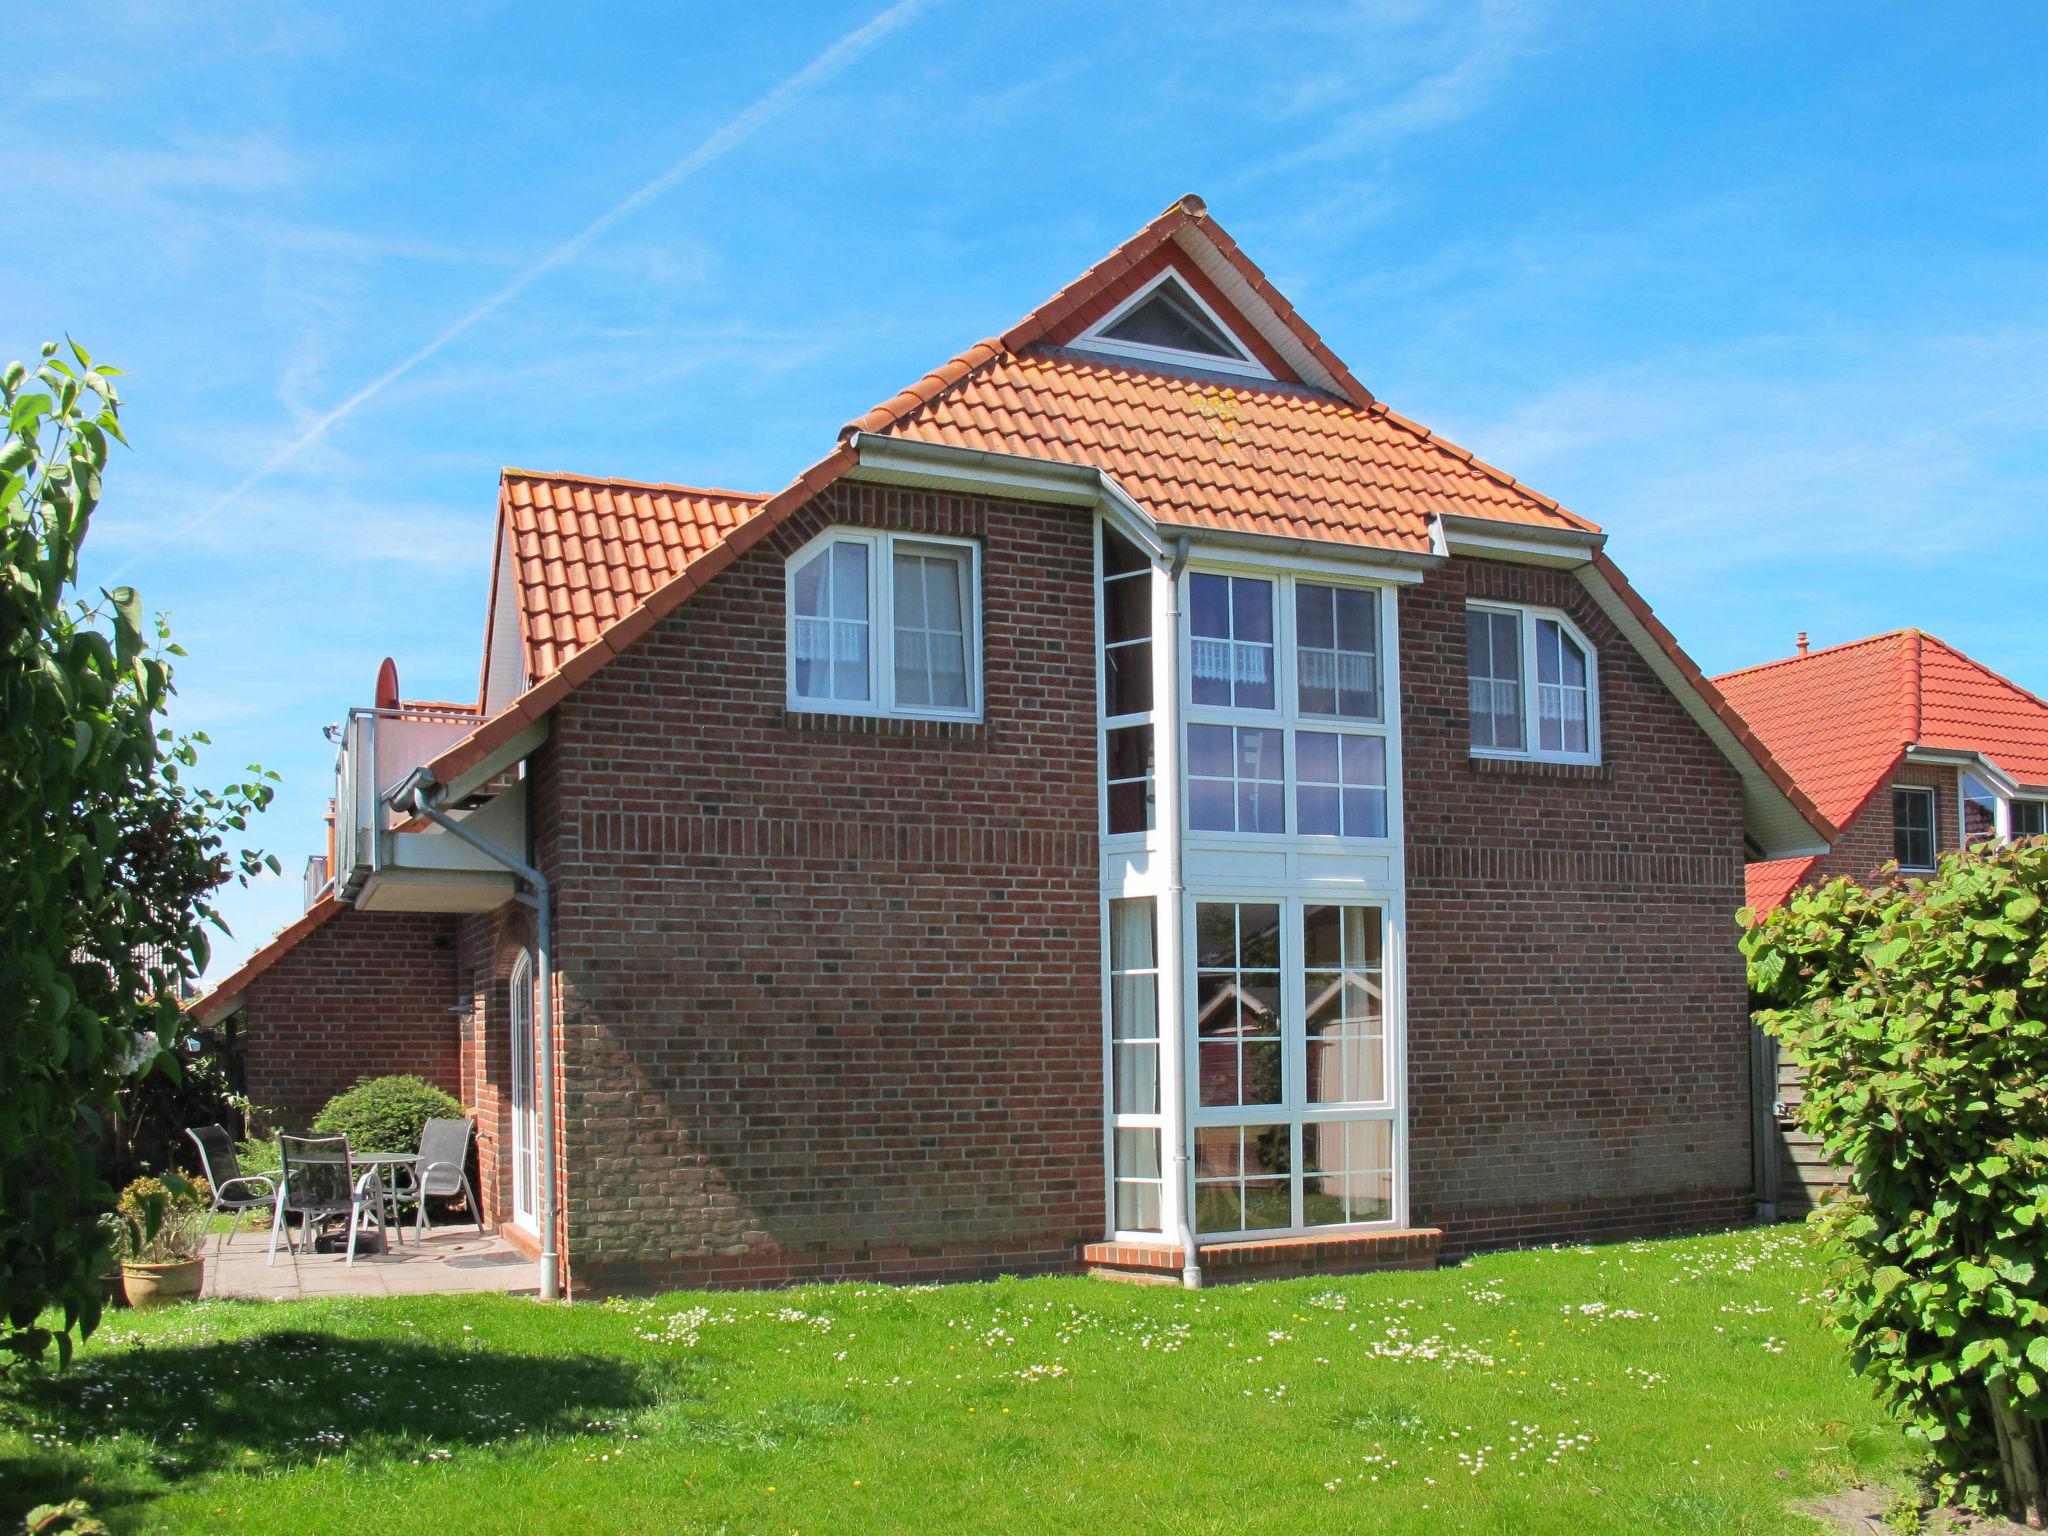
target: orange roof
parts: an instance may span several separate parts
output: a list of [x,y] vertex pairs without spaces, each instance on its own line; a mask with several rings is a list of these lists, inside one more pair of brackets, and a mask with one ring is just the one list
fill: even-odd
[[546,678],[617,620],[633,612],[684,569],[720,545],[767,502],[766,495],[507,468],[501,475],[500,516],[511,541],[517,612],[529,677]]
[[[851,423],[849,430],[1086,465],[1105,471],[1156,520],[1166,525],[1296,537],[1419,552],[1430,550],[1430,516],[1450,514],[1529,526],[1597,533],[1591,524],[1372,399],[1213,220],[1199,198],[1187,197],[1001,337],[984,341]],[[1281,381],[1177,372],[1064,347],[1091,317],[1166,264],[1198,291],[1241,337],[1263,339],[1256,347]],[[1263,331],[1206,273],[1196,251],[1201,240],[1269,314]],[[1304,367],[1291,369],[1273,349],[1277,339],[1294,343]],[[1320,374],[1327,387],[1290,382],[1297,372]]]
[[299,917],[251,955],[243,964],[199,997],[185,1004],[185,1011],[204,1023],[214,1022],[262,974],[299,944],[306,937],[343,909],[344,904],[330,892],[320,898]]
[[1752,862],[1745,866],[1747,905],[1760,914],[1780,906],[1796,888],[1806,883],[1818,859],[1813,857]]
[[[1723,694],[1831,822],[1845,827],[1889,777],[1909,746],[1980,753],[2023,784],[2048,784],[2048,704],[1933,636],[1908,628],[1733,672],[1714,680]],[[1780,873],[1758,874],[1772,866],[1751,865],[1752,905],[1781,879]],[[1786,875],[1774,898],[1781,899],[1799,880]]]

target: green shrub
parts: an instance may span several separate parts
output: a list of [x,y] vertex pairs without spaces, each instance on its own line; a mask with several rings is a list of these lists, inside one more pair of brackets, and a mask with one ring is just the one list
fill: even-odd
[[1801,1121],[1850,1172],[1854,1196],[1817,1214],[1842,1264],[1827,1307],[1858,1368],[1937,1460],[1941,1492],[1982,1500],[1995,1490],[2012,1516],[2041,1523],[2048,1456],[2048,908],[2048,840],[1947,854],[1931,880],[1884,883],[1867,890],[1839,879],[1760,919],[1743,912],[1750,983],[1766,1004],[1757,1021],[1806,1073]]
[[457,1099],[415,1075],[400,1075],[363,1079],[329,1101],[312,1123],[316,1134],[347,1136],[353,1151],[415,1151],[425,1124],[430,1118],[460,1118],[465,1113]]

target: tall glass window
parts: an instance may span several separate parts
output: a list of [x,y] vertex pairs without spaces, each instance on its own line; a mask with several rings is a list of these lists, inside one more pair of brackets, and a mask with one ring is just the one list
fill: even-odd
[[1393,1220],[1400,1103],[1386,990],[1386,915],[1378,904],[1289,898],[1281,901],[1198,901],[1195,905],[1194,997],[1187,1029],[1194,1055],[1196,1102],[1192,1105],[1195,1215],[1198,1232],[1216,1234],[1277,1231]]
[[1163,1177],[1160,1110],[1160,1051],[1155,900],[1150,897],[1112,900],[1109,904],[1109,1007],[1113,1214],[1117,1231],[1158,1232],[1162,1221]]
[[1154,824],[1154,711],[1152,614],[1152,568],[1142,551],[1105,524],[1101,536],[1102,695],[1105,720],[1102,749],[1105,790],[1105,831],[1111,835],[1148,831]]

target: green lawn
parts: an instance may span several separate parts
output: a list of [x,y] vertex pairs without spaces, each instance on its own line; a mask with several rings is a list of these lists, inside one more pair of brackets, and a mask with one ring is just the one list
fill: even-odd
[[1788,1506],[1844,1482],[1900,1478],[1910,1458],[1815,1320],[1823,1269],[1799,1228],[1498,1256],[1433,1273],[1290,1282],[1191,1293],[1065,1278],[909,1289],[845,1286],[562,1307],[503,1297],[203,1304],[146,1316],[114,1312],[67,1376],[0,1392],[0,1531],[31,1502],[83,1492],[117,1530],[274,1533],[391,1531],[912,1532],[1496,1532],[1797,1531],[1813,1529]]

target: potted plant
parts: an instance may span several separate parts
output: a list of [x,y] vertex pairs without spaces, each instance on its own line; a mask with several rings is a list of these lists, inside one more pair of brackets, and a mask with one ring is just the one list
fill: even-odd
[[124,1223],[125,1256],[121,1267],[123,1292],[130,1306],[141,1310],[196,1298],[202,1286],[204,1262],[201,1253],[208,1224],[209,1207],[190,1182],[173,1173],[166,1180],[146,1175],[131,1182],[123,1192],[118,1207]]

